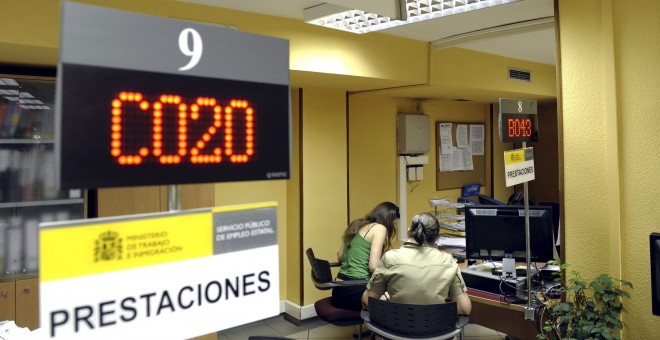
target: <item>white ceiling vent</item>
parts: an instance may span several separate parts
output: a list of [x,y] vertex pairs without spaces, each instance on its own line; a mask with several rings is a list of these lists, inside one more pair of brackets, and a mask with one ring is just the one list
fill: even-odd
[[531,82],[531,72],[523,70],[511,68],[509,68],[508,71],[508,79],[511,80],[522,81],[527,82]]

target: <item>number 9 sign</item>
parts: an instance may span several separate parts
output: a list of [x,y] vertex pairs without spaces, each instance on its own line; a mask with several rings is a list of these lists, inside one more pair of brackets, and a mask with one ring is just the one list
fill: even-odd
[[184,28],[179,35],[178,42],[179,48],[182,54],[190,58],[189,63],[183,66],[178,69],[180,71],[186,71],[191,69],[195,67],[201,59],[203,51],[203,44],[202,39],[200,35],[195,29],[191,28]]

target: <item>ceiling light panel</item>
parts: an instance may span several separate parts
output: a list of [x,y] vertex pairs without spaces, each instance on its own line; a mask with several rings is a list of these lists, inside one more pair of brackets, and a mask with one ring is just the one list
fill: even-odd
[[407,23],[417,22],[470,11],[480,9],[491,7],[508,3],[516,2],[522,0],[402,0],[405,4],[404,8],[406,15]]
[[403,15],[401,20],[361,10],[325,3],[304,10],[304,19],[307,23],[354,33],[365,33],[446,16],[499,5],[523,0],[396,0],[400,6],[400,11]]
[[405,22],[381,15],[360,10],[352,9],[325,3],[305,10],[305,21],[312,24],[359,34],[397,26],[405,24]]
[[19,86],[18,82],[15,80],[11,78],[0,78],[0,85],[13,86]]

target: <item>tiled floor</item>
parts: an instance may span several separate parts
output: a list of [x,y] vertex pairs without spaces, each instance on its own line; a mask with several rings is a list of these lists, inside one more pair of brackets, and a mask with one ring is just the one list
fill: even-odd
[[[339,327],[329,324],[317,319],[309,321],[305,321],[301,326],[297,326],[287,321],[281,315],[273,318],[268,319],[224,331],[218,333],[218,340],[246,340],[250,336],[258,335],[263,336],[273,336],[286,337],[290,339],[321,339],[350,340],[354,339],[352,335],[354,331],[354,327]],[[506,335],[478,325],[473,324],[469,324],[465,327],[464,338],[467,340],[504,340]]]

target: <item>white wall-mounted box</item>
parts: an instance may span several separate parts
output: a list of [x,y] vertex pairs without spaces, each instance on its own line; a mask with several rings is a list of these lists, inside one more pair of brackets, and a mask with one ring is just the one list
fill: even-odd
[[429,116],[418,114],[397,114],[397,153],[400,155],[416,155],[428,153],[430,146],[430,121]]

